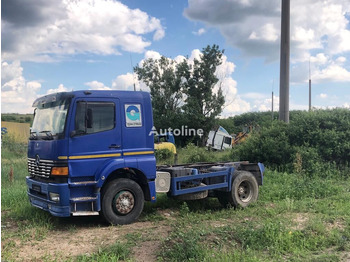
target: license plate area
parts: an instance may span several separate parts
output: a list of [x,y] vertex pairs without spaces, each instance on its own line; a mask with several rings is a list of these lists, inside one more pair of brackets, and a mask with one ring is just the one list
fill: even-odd
[[41,193],[41,186],[37,185],[32,185],[32,190],[37,192],[40,193]]

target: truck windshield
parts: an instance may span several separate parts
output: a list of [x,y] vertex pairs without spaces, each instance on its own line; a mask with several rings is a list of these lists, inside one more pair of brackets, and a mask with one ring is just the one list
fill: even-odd
[[30,139],[51,139],[58,138],[58,136],[63,134],[65,126],[66,118],[70,102],[70,99],[63,100],[42,104],[37,106],[31,130],[31,135]]

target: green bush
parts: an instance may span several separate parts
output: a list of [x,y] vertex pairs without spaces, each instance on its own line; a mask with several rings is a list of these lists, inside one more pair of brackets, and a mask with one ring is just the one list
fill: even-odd
[[335,109],[331,110],[318,110],[311,112],[300,112],[297,114],[293,114],[288,130],[289,142],[295,146],[304,146],[317,149],[317,152],[324,161],[328,161],[335,162],[342,165],[346,164],[350,158],[350,110],[346,109]]
[[301,111],[291,112],[291,120],[289,124],[279,121],[272,121],[270,125],[266,125],[257,133],[252,133],[245,143],[235,147],[232,151],[232,157],[236,160],[248,160],[254,162],[258,161],[263,163],[271,168],[291,172],[302,173],[311,175],[316,174],[320,176],[328,176],[335,173],[338,174],[338,169],[344,169],[349,165],[350,153],[350,111],[346,109],[334,109],[332,110],[318,110],[311,112]]
[[157,149],[159,150],[155,150],[155,156],[158,163],[161,162],[162,162],[173,159],[174,157],[174,153],[167,149]]
[[247,160],[251,162],[261,162],[269,166],[271,168],[288,167],[292,164],[293,147],[290,145],[288,137],[288,125],[283,122],[275,121],[270,127],[261,129],[260,133],[254,133],[243,143],[233,148],[232,153],[232,158],[236,160]]
[[295,147],[295,151],[293,165],[293,172],[301,174],[313,175],[317,174],[317,176],[324,177],[331,177],[339,173],[336,166],[335,162],[325,161],[320,155],[317,149],[312,147],[303,146],[299,147]]
[[200,147],[195,146],[194,144],[190,143],[184,149],[184,153],[182,161],[184,163],[188,163],[207,162],[211,162],[215,161],[215,158],[212,153],[213,152],[209,152],[206,148]]

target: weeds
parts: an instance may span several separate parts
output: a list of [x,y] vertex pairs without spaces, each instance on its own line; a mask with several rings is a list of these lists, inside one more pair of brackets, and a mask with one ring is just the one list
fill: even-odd
[[86,255],[78,256],[75,261],[79,262],[92,261],[107,261],[105,262],[114,261],[126,261],[129,257],[131,253],[130,248],[129,246],[125,244],[120,242],[116,242],[116,243],[110,246],[99,248],[98,252],[90,255]]
[[155,155],[157,162],[157,164],[174,164],[175,158],[175,156],[173,152],[167,149],[157,149],[159,150],[155,150]]
[[180,226],[175,226],[172,233],[165,241],[162,249],[161,256],[164,261],[203,261],[205,255],[204,250],[199,243],[201,239],[201,235],[198,231],[193,229],[188,231]]
[[[75,261],[133,261],[132,249],[140,245],[145,241],[157,241],[161,243],[157,259],[161,261],[324,261],[346,260],[345,256],[350,250],[350,180],[345,175],[336,177],[339,172],[331,176],[314,174],[310,175],[303,172],[304,157],[299,163],[300,173],[290,174],[266,170],[264,180],[264,185],[260,188],[259,201],[245,209],[223,209],[215,197],[201,201],[183,202],[168,198],[166,194],[157,194],[157,203],[146,203],[140,222],[149,221],[155,226],[159,225],[171,228],[170,232],[155,236],[150,233],[145,234],[136,229],[126,234],[123,239],[110,246],[93,249],[95,253],[73,257],[59,257],[43,254],[42,259],[46,261],[62,260]],[[19,145],[11,145],[11,147],[3,146],[1,171],[2,181],[2,239],[3,243],[2,260],[16,260],[16,253],[21,245],[30,245],[32,240],[43,242],[48,235],[56,234],[58,230],[62,233],[73,234],[91,226],[95,229],[99,224],[88,218],[63,219],[54,217],[46,212],[30,206],[26,193],[25,177],[27,170],[25,153],[11,152]],[[200,155],[197,161],[221,161],[229,156],[231,152],[208,152],[205,148],[199,149],[190,145],[187,149],[179,149],[179,160],[183,162],[193,160]]]

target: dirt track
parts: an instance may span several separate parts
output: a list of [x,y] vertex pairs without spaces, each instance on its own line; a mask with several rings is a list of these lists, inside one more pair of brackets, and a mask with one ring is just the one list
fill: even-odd
[[[127,239],[126,235],[135,234],[143,240],[138,242],[137,247],[132,248],[132,258],[136,261],[142,261],[147,262],[156,260],[156,255],[162,239],[166,238],[171,229],[169,225],[170,219],[166,219],[159,222],[137,222],[129,225],[119,226],[110,226],[100,223],[101,220],[92,218],[83,219],[81,224],[78,219],[72,219],[68,222],[71,227],[62,228],[54,230],[50,230],[48,234],[41,240],[30,240],[17,238],[15,241],[15,248],[12,249],[12,257],[19,261],[36,261],[49,260],[64,261],[69,258],[73,258],[80,255],[88,255],[97,252],[99,249],[120,241],[125,243]],[[14,232],[20,229],[13,227],[4,230],[10,230]]]

